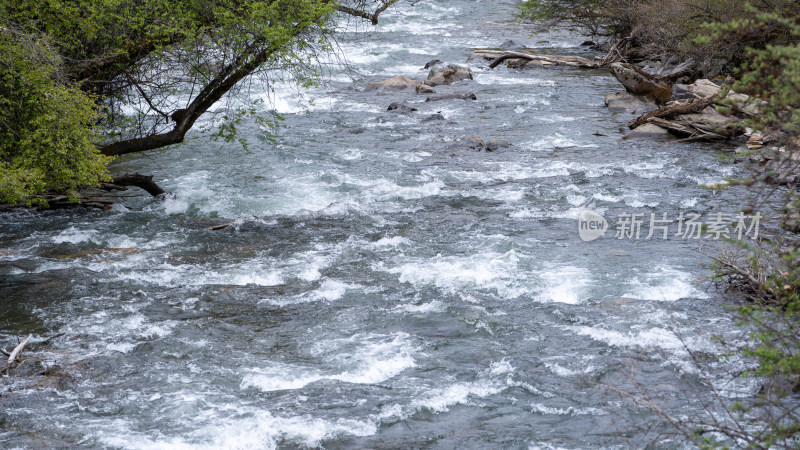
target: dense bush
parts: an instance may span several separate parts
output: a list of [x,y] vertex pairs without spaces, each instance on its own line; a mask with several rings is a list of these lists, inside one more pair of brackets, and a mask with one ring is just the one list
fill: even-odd
[[667,56],[679,56],[683,58],[693,58],[700,63],[699,70],[707,76],[730,73],[746,61],[746,48],[762,49],[769,45],[785,45],[792,41],[785,28],[764,28],[754,33],[722,34],[712,40],[707,38],[711,32],[708,27],[713,24],[737,22],[753,22],[759,13],[770,13],[789,18],[800,16],[800,3],[795,0],[757,0],[749,5],[741,0],[528,0],[520,5],[519,14],[522,19],[533,21],[549,21],[572,28],[590,35],[608,37],[613,40],[623,38],[631,42],[636,51],[632,58],[658,59]]
[[74,85],[60,78],[63,74],[61,57],[43,40],[5,27],[0,34],[0,203],[17,204],[42,203],[35,196],[44,192],[46,188],[57,189],[77,199],[75,190],[81,187],[94,185],[108,178],[106,164],[110,159],[99,154],[95,144],[97,138],[95,127],[99,114],[93,99]]

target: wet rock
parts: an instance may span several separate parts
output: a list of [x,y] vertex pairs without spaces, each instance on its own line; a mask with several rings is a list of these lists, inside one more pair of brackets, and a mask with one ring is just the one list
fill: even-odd
[[381,81],[369,83],[363,92],[367,92],[400,91],[408,89],[414,89],[421,84],[419,81],[406,77],[398,76]]
[[485,144],[483,140],[477,136],[473,135],[466,142],[468,147],[474,149],[478,150],[484,148]]
[[611,72],[626,89],[630,93],[644,97],[659,104],[663,104],[669,101],[672,95],[672,91],[671,87],[657,78],[632,65],[618,62],[610,65]]
[[490,139],[484,142],[484,150],[488,152],[497,151],[497,150],[511,147],[513,144],[508,141],[500,139]]
[[388,106],[387,111],[391,111],[400,114],[410,114],[414,112],[418,110],[408,105],[404,102],[393,102]]
[[510,147],[513,145],[509,142],[501,139],[494,139],[484,140],[477,136],[473,135],[466,139],[459,139],[447,148],[450,150],[467,150],[491,152]]
[[514,51],[519,50],[523,50],[528,47],[523,45],[519,44],[512,40],[507,40],[501,44],[498,48],[504,50],[510,50]]
[[424,69],[429,69],[433,67],[438,64],[442,64],[443,63],[441,60],[437,59],[433,59],[425,64]]
[[641,115],[658,108],[655,104],[645,101],[625,91],[606,95],[605,100],[606,106],[613,112],[624,112],[637,115]]
[[422,94],[433,94],[437,92],[430,86],[423,84],[421,84],[416,87],[416,92]]
[[631,131],[623,137],[623,139],[642,138],[646,138],[665,137],[669,135],[669,131],[657,125],[650,123],[646,123]]
[[425,84],[432,87],[442,85],[446,85],[467,79],[472,80],[473,78],[471,71],[468,67],[466,67],[454,64],[436,64],[431,69],[426,80]]
[[443,94],[426,98],[426,102],[430,102],[452,100],[478,100],[475,94],[471,92],[455,92],[453,93]]
[[421,120],[422,123],[435,122],[442,121],[446,120],[444,116],[440,113],[436,113],[429,116]]
[[484,141],[479,137],[474,135],[466,139],[462,138],[458,138],[455,142],[448,146],[448,150],[454,151],[463,150],[477,150],[479,151],[483,149],[485,145]]

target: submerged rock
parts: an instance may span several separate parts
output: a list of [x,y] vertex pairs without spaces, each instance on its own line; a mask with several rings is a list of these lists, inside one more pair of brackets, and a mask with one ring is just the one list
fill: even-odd
[[404,102],[393,102],[388,106],[387,111],[391,111],[400,114],[409,114],[416,111],[418,110],[408,105]]
[[511,147],[513,144],[508,141],[500,139],[490,139],[484,142],[484,151],[490,152],[505,148]]
[[504,50],[523,50],[528,47],[523,45],[519,44],[512,40],[507,40],[501,44],[498,48]]
[[467,139],[459,139],[448,148],[451,150],[473,150],[491,152],[510,147],[514,145],[507,141],[500,139],[494,139],[484,140],[477,136],[473,135]]
[[434,86],[451,84],[466,79],[472,80],[473,78],[471,71],[468,67],[466,67],[454,64],[437,64],[432,67],[424,84],[434,87]]
[[451,93],[439,95],[427,98],[425,102],[430,102],[450,100],[478,100],[475,94],[471,92],[454,92],[456,93]]
[[374,82],[368,84],[364,91],[365,92],[399,91],[407,89],[414,89],[421,84],[419,81],[406,77],[401,76],[397,76],[382,81]]
[[420,122],[424,123],[431,122],[442,121],[446,120],[444,116],[440,113],[436,113],[429,116],[425,118]]
[[610,65],[611,72],[626,89],[630,93],[644,97],[659,104],[663,104],[669,101],[672,96],[672,87],[655,77],[632,65],[618,62]]

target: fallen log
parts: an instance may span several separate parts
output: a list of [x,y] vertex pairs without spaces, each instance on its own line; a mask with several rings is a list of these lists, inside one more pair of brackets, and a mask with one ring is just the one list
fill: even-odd
[[168,193],[153,181],[153,176],[148,176],[135,173],[131,174],[126,173],[127,174],[112,177],[113,184],[107,184],[106,187],[111,188],[111,186],[118,186],[122,187],[129,186],[134,186],[143,189],[154,197]]
[[653,118],[648,122],[657,125],[679,135],[685,136],[685,138],[680,141],[699,140],[705,139],[710,140],[723,140],[727,137],[715,133],[696,128],[692,126],[677,122],[660,118]]
[[711,96],[700,99],[696,99],[688,102],[664,106],[660,107],[656,110],[647,113],[639,117],[628,122],[627,125],[630,129],[634,129],[648,122],[651,122],[654,118],[667,119],[679,115],[697,113],[714,103],[716,96]]
[[479,50],[474,51],[473,56],[481,57],[487,60],[491,60],[489,67],[493,69],[504,61],[511,59],[523,59],[529,61],[537,61],[553,65],[559,65],[586,68],[597,68],[601,66],[598,63],[582,57],[576,56],[551,55],[530,53],[530,52],[509,51],[487,50]]
[[10,354],[8,358],[7,365],[5,369],[5,374],[9,376],[11,366],[18,357],[19,355],[32,338],[32,334],[28,334],[30,335],[18,345],[15,348]]

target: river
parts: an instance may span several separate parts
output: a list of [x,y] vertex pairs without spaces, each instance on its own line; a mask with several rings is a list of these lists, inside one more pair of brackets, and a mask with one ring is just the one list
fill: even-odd
[[[132,189],[108,212],[67,211],[0,214],[0,343],[12,348],[18,336],[34,335],[28,373],[50,364],[55,375],[4,377],[0,394],[0,441],[5,448],[273,448],[277,447],[374,448],[628,448],[668,442],[670,428],[653,424],[659,417],[607,387],[648,396],[668,413],[680,418],[700,414],[712,391],[688,352],[714,353],[710,336],[733,332],[733,319],[709,281],[708,259],[697,251],[712,240],[671,238],[614,239],[614,218],[624,214],[735,213],[741,200],[735,191],[716,191],[702,187],[737,174],[737,166],[717,159],[722,149],[703,144],[647,139],[621,140],[620,128],[633,116],[608,112],[602,97],[622,88],[606,71],[570,68],[488,69],[483,61],[466,61],[474,48],[497,47],[508,38],[541,52],[595,57],[574,34],[554,31],[531,36],[529,28],[510,23],[515,3],[485,0],[426,0],[411,8],[389,9],[375,29],[363,25],[342,35],[338,47],[350,66],[332,68],[322,86],[299,93],[276,81],[273,93],[251,92],[286,117],[279,127],[268,130],[248,121],[239,130],[251,142],[249,151],[196,132],[183,146],[117,160],[112,170],[150,174],[175,197],[160,201]],[[417,93],[362,93],[367,83],[398,75],[425,79],[424,64],[433,58],[471,66],[475,80],[435,88],[441,93],[471,90],[478,99],[429,102]],[[587,243],[579,238],[577,218],[585,208],[606,216],[611,226],[604,237]],[[514,145],[491,152],[460,148],[469,137],[506,140]],[[404,100],[419,111],[406,115],[385,111],[390,102]],[[222,231],[205,229],[228,220],[238,221]],[[438,111],[446,121],[421,122]]]

